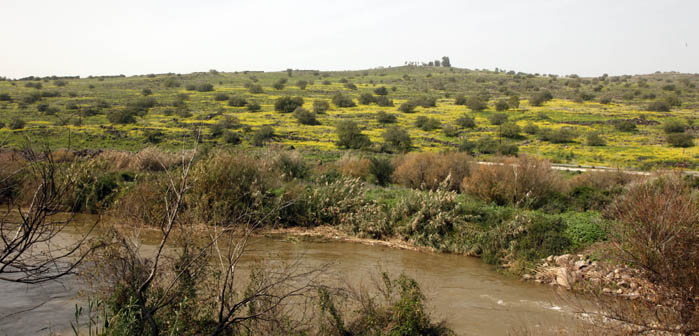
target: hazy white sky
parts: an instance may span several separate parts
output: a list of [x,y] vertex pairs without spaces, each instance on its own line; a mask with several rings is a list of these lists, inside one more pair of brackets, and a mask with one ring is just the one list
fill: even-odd
[[0,0],[0,75],[14,78],[32,75],[60,75],[139,74],[173,72],[184,73],[214,69],[222,71],[303,69],[340,70],[404,64],[406,60],[429,61],[448,54],[453,66],[469,68],[496,68],[529,72],[590,75],[651,73],[657,70],[699,73],[699,0],[578,0],[486,0],[476,1],[348,0],[344,1],[182,0]]

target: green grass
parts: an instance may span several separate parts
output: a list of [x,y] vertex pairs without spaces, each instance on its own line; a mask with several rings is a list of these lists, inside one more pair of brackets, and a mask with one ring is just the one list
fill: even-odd
[[[339,72],[295,71],[290,79],[286,72],[164,74],[147,76],[67,79],[66,86],[57,86],[51,79],[33,80],[42,84],[42,90],[24,86],[30,80],[0,81],[0,94],[9,94],[13,101],[0,101],[0,121],[8,125],[15,117],[27,121],[24,129],[11,130],[6,126],[0,130],[0,140],[6,146],[21,147],[28,141],[46,141],[55,148],[103,148],[137,150],[153,144],[146,142],[147,131],[159,131],[164,134],[158,145],[172,149],[192,145],[192,138],[201,128],[203,146],[226,146],[223,136],[212,137],[208,127],[227,116],[234,116],[240,120],[242,127],[231,131],[239,132],[244,140],[240,146],[249,146],[255,129],[268,125],[274,127],[276,135],[272,145],[299,148],[312,157],[339,157],[334,126],[339,120],[355,120],[374,143],[381,143],[385,126],[376,121],[376,112],[384,111],[398,115],[397,125],[409,130],[416,151],[452,151],[464,139],[475,140],[484,135],[498,136],[498,126],[490,125],[487,118],[494,113],[494,102],[516,93],[521,99],[520,108],[506,111],[510,119],[522,127],[530,121],[542,128],[574,127],[579,136],[571,143],[555,144],[538,140],[536,135],[525,135],[514,142],[520,146],[520,152],[538,154],[556,162],[608,166],[647,168],[667,166],[682,166],[696,169],[699,165],[699,147],[673,148],[666,144],[661,123],[668,118],[675,118],[692,125],[699,114],[698,76],[669,73],[648,75],[595,78],[553,78],[546,76],[501,73],[451,68],[421,67],[397,67],[361,71]],[[292,115],[274,112],[274,100],[281,96],[303,96],[305,108],[311,111],[314,99],[330,100],[337,91],[357,99],[361,93],[370,92],[385,85],[395,107],[380,107],[375,104],[340,109],[331,104],[329,112],[318,116],[321,126],[300,125]],[[124,109],[128,103],[142,97],[142,89],[151,89],[158,103],[134,124],[116,125],[110,123],[105,116],[112,110]],[[441,129],[423,131],[414,126],[418,116],[429,116],[448,126],[465,113],[475,117],[476,129],[459,129],[458,137],[447,137]],[[644,111],[651,100],[642,97],[652,92],[660,99],[670,94],[679,96],[683,105],[668,112]],[[453,103],[458,93],[466,95],[487,94],[490,98],[487,109],[477,112]],[[217,101],[213,98],[220,93],[243,97],[262,106],[261,112],[250,112],[244,107],[231,107],[224,101]],[[396,110],[401,103],[422,96],[438,97],[437,107],[417,107],[415,113],[405,114]],[[170,113],[179,93],[189,95],[185,105],[192,115],[184,118]],[[538,107],[529,105],[527,99],[542,89],[550,91],[555,99]],[[612,121],[636,118],[638,129],[632,133],[620,132],[613,127]],[[592,147],[585,144],[586,133],[599,130],[608,145],[601,147]],[[31,93],[59,91],[60,97],[45,97],[34,103],[21,103]],[[208,92],[188,91],[185,86],[212,83],[215,90]],[[95,116],[85,116],[86,109],[96,106],[99,100],[109,103],[110,107],[99,109]],[[254,80],[264,88],[264,93],[252,94],[244,86]],[[41,103],[59,109],[55,116],[37,111]],[[595,100],[581,103],[574,101],[582,92],[595,94]],[[271,86],[281,78],[289,78],[284,90],[276,90]],[[303,91],[293,84],[299,79],[311,83]],[[673,82],[680,92],[668,92],[661,87]],[[342,83],[343,79],[356,85],[358,90],[350,90]],[[598,103],[602,97],[612,97],[612,104]],[[180,87],[166,87],[167,80],[179,83]],[[695,134],[698,126],[690,127],[688,132]],[[77,109],[69,109],[69,105],[78,105]],[[541,119],[542,112],[549,119]]]

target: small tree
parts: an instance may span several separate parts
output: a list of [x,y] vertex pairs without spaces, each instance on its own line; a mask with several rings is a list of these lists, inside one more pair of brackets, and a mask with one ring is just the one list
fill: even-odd
[[252,144],[256,146],[262,146],[267,142],[274,138],[275,135],[274,128],[270,126],[264,126],[260,128],[253,134]]
[[352,98],[339,92],[333,96],[332,101],[333,104],[340,108],[355,107],[356,105]]
[[374,96],[370,93],[362,93],[359,98],[359,103],[363,105],[368,105],[376,102],[376,97]]
[[298,80],[296,84],[299,89],[304,90],[305,90],[308,84],[308,82],[304,80]]
[[587,135],[586,142],[588,146],[604,146],[606,145],[606,141],[602,138],[599,132],[591,132]]
[[414,113],[415,111],[416,106],[415,103],[409,101],[403,103],[399,106],[398,110],[404,113]]
[[374,89],[374,93],[377,95],[383,96],[388,95],[388,91],[386,87],[382,86],[381,87]]
[[476,126],[475,119],[472,117],[468,115],[463,115],[455,120],[456,124],[463,128],[475,128]]
[[339,147],[353,149],[360,149],[369,147],[371,144],[369,137],[361,132],[356,122],[350,120],[346,120],[338,123],[336,127],[336,133],[338,137],[337,146]]
[[496,111],[505,111],[509,109],[509,105],[507,101],[503,100],[499,100],[495,105]]
[[412,141],[409,134],[406,130],[398,126],[394,126],[389,128],[384,132],[382,136],[387,146],[393,150],[399,152],[408,152],[412,147]]
[[395,168],[392,163],[390,159],[386,158],[371,157],[370,160],[369,170],[371,175],[374,177],[376,184],[380,186],[384,186],[388,185],[391,181],[391,177]]
[[515,109],[519,108],[520,102],[519,97],[515,95],[513,95],[508,98],[507,103],[510,108]]
[[302,97],[295,97],[285,96],[278,98],[275,102],[275,111],[285,113],[290,113],[295,111],[296,109],[304,104],[304,101]]
[[681,133],[685,131],[685,124],[682,122],[678,120],[667,120],[663,125],[663,130],[666,134],[677,133]]
[[472,96],[467,99],[466,103],[467,107],[473,111],[481,111],[485,109],[486,109],[487,105],[485,101],[480,97],[476,96]]
[[508,115],[503,113],[495,113],[488,117],[489,121],[494,125],[501,125],[508,121]]
[[293,113],[294,119],[295,117],[298,121],[298,122],[304,125],[319,125],[320,123],[316,118],[316,114],[307,110],[302,107],[297,107]]
[[329,108],[329,104],[327,100],[316,99],[313,103],[313,112],[319,114],[327,113],[326,112]]
[[673,147],[686,148],[693,147],[694,143],[693,136],[688,133],[671,133],[666,136],[667,143]]
[[500,128],[500,135],[503,137],[507,138],[516,139],[521,138],[520,131],[521,133],[521,129],[516,123],[512,122],[508,122],[503,124],[502,124]]
[[376,116],[377,122],[384,124],[396,123],[397,122],[397,118],[394,114],[390,114],[384,111],[379,111]]

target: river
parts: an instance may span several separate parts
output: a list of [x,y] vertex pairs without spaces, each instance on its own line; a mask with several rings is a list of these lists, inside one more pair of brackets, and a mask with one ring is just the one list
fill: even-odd
[[[330,264],[331,273],[338,275],[352,283],[370,285],[368,280],[384,271],[394,274],[403,273],[418,280],[428,300],[427,304],[434,317],[447,320],[448,324],[460,335],[492,335],[517,334],[524,330],[535,335],[547,331],[575,328],[576,324],[570,307],[563,304],[552,288],[509,278],[496,272],[492,267],[475,258],[455,255],[421,252],[342,241],[292,241],[282,238],[256,238],[251,242],[248,254],[251,258],[275,258],[281,260],[289,260],[300,257],[308,266]],[[0,282],[0,335],[35,335],[40,334],[71,335],[70,322],[73,318],[79,284],[75,278],[68,278],[59,283],[51,283],[40,286],[29,286]],[[5,315],[41,304],[49,298],[54,298],[41,306],[28,312],[2,319]]]

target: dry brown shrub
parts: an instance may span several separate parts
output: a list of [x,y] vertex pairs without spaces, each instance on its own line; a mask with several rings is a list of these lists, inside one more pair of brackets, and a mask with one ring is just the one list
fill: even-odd
[[[612,230],[612,242],[615,248],[615,256],[622,262],[640,270],[646,279],[661,289],[656,292],[656,297],[649,305],[636,305],[630,310],[618,309],[613,312],[617,319],[652,330],[671,331],[686,335],[699,333],[699,264],[699,193],[691,188],[679,174],[654,177],[645,182],[631,184],[623,195],[617,198],[607,212],[608,216],[616,220]],[[645,307],[647,312],[639,311]]]
[[178,153],[174,153],[163,150],[156,147],[147,147],[136,153],[108,150],[101,153],[96,158],[108,162],[111,168],[117,170],[122,170],[126,169],[140,171],[162,171],[170,169],[190,160],[193,154],[193,151],[183,151]]
[[550,196],[565,191],[565,184],[559,173],[551,168],[550,161],[522,154],[519,158],[504,158],[488,164],[480,164],[471,172],[470,176],[463,179],[461,186],[463,192],[473,195],[487,202],[492,202],[500,205],[511,204],[533,207],[540,207]]
[[0,203],[8,202],[15,197],[21,192],[23,185],[23,169],[26,165],[26,161],[22,155],[15,151],[4,151],[0,153]]
[[150,175],[142,178],[132,186],[124,191],[119,198],[110,209],[110,217],[118,219],[121,224],[158,226],[165,213],[165,209],[163,197],[166,189],[165,183],[162,176]]
[[363,158],[347,154],[335,162],[335,166],[342,175],[354,178],[360,178],[365,179],[369,177],[370,173],[370,162],[367,158]]
[[64,149],[57,149],[52,152],[52,157],[54,162],[59,163],[73,162],[76,158],[76,156],[74,152],[70,150]]
[[603,189],[601,190],[627,185],[628,183],[641,179],[638,175],[629,174],[622,171],[605,172],[603,171],[588,171],[590,172],[585,172],[570,179],[569,184],[571,188],[583,186],[590,187],[596,189]]
[[472,159],[468,154],[455,152],[443,153],[426,153],[410,153],[396,159],[394,161],[395,170],[393,174],[393,181],[407,187],[432,190],[436,190],[447,177],[451,175],[450,182],[447,187],[451,190],[458,190],[460,181],[469,176]]
[[123,151],[105,150],[96,157],[97,160],[102,160],[108,163],[112,169],[120,170],[127,169],[130,167],[133,155],[132,153]]

